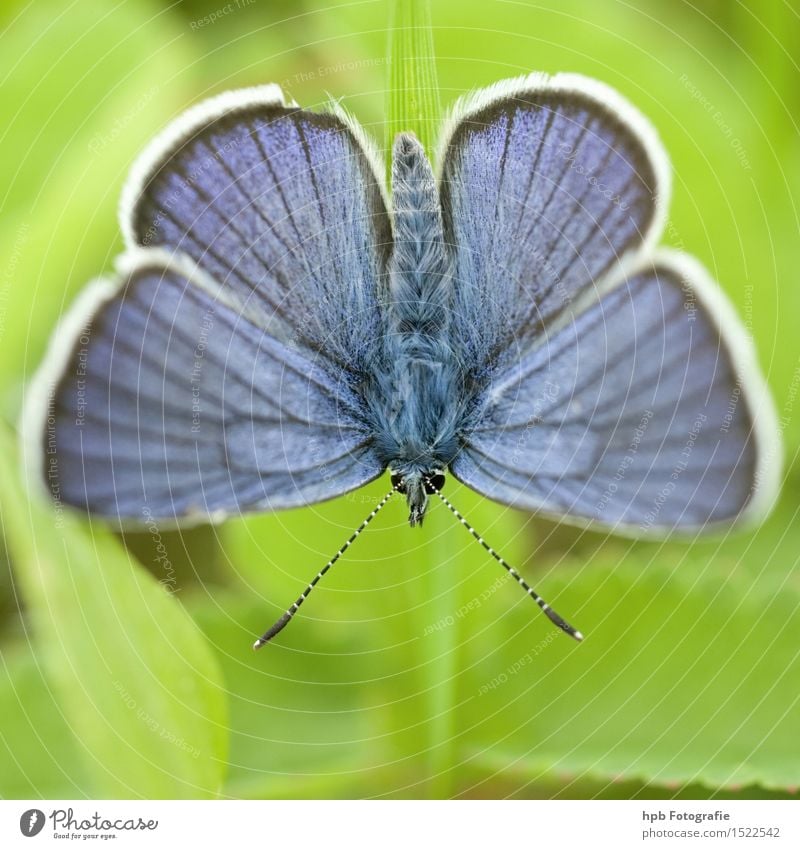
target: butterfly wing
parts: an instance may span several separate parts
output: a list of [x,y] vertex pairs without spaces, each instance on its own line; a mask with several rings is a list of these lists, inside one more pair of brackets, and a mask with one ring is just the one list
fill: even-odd
[[246,306],[279,340],[325,352],[328,358],[357,370],[369,362],[380,331],[378,291],[391,241],[391,229],[382,187],[382,167],[365,134],[343,112],[313,113],[285,103],[277,86],[265,86],[222,94],[189,110],[152,142],[135,164],[121,197],[120,224],[128,247],[163,247],[187,254],[225,288],[230,299]]
[[356,388],[380,338],[379,288],[391,230],[373,156],[354,124],[341,114],[316,115],[285,104],[276,86],[224,94],[188,111],[151,144],[133,168],[121,202],[121,226],[130,251],[120,282],[100,284],[87,292],[55,336],[24,416],[29,464],[55,499],[104,515],[142,522],[146,515],[177,522],[219,518],[229,512],[297,506],[336,496],[377,476],[383,470],[373,454]]
[[290,507],[329,498],[367,482],[383,470],[370,449],[371,435],[361,422],[360,402],[343,375],[274,339],[226,299],[224,290],[190,261],[147,250],[131,258],[120,283],[101,281],[85,293],[56,335],[30,402],[42,410],[30,450],[53,499],[102,515],[130,520],[196,521],[221,518],[227,513]]
[[669,187],[669,166],[661,145],[647,121],[612,89],[574,74],[551,77],[534,76],[504,83],[463,101],[453,115],[440,147],[442,205],[456,270],[455,333],[461,360],[481,390],[463,431],[464,448],[450,468],[460,480],[495,500],[580,523],[592,522],[637,534],[697,529],[765,512],[774,499],[780,467],[780,441],[772,404],[746,337],[732,309],[703,269],[687,257],[663,252],[647,261],[662,230]]
[[613,90],[588,78],[563,74],[550,78],[539,74],[500,83],[458,103],[440,143],[440,187],[446,235],[453,247],[457,282],[454,337],[462,341],[466,364],[475,368],[508,347],[527,345],[553,317],[567,308],[615,265],[648,251],[660,237],[669,191],[669,164],[650,124]]
[[590,521],[624,532],[659,535],[675,530],[693,532],[747,517],[761,517],[772,507],[780,472],[780,438],[771,399],[757,366],[750,341],[721,291],[697,262],[680,253],[661,251],[578,316],[547,333],[546,340],[491,382],[484,396],[482,412],[452,470],[460,480],[497,501],[584,524]]

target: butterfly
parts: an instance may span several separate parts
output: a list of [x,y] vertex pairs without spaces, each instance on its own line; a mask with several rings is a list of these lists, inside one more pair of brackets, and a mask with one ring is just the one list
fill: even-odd
[[397,135],[391,149],[391,195],[384,181],[384,159],[363,128],[336,103],[324,112],[302,110],[272,85],[225,93],[190,109],[153,140],[133,166],[120,201],[120,222],[126,248],[114,276],[90,284],[58,327],[28,398],[23,426],[29,475],[56,501],[126,524],[218,522],[230,514],[298,507],[342,495],[390,471],[392,489],[258,646],[270,639],[291,619],[312,588],[395,492],[405,495],[411,525],[422,524],[431,497],[441,499],[561,628],[580,638],[473,529],[442,492],[447,474],[492,500],[559,520],[635,535],[692,534],[764,517],[775,499],[780,471],[780,442],[775,411],[749,338],[728,301],[700,263],[683,253],[656,248],[665,225],[671,167],[653,127],[623,96],[599,82],[574,74],[531,75],[495,84],[459,100],[444,122],[432,157],[409,132]]

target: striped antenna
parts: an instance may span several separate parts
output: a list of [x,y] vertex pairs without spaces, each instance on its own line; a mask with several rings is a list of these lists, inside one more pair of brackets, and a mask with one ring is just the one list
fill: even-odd
[[436,494],[472,536],[495,560],[501,564],[535,602],[550,620],[563,631],[578,641],[583,641],[583,634],[574,628],[549,606],[511,565],[490,546],[485,541],[474,529],[454,506],[439,490],[435,490]]
[[382,499],[335,554],[318,573],[298,598],[274,625],[265,632],[253,645],[253,649],[257,650],[272,639],[287,626],[316,585],[351,545],[385,505],[396,490],[394,486]]

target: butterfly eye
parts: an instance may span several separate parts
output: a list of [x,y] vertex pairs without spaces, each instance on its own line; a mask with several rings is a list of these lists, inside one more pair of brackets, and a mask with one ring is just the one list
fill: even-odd
[[425,478],[425,487],[426,493],[430,495],[440,491],[443,487],[445,483],[445,475],[440,472],[436,472]]
[[406,492],[405,491],[405,487],[404,480],[402,475],[394,472],[391,476],[391,483],[393,488],[402,493]]

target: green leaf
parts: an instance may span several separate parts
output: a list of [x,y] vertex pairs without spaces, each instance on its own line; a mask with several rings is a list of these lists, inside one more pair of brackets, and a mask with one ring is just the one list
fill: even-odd
[[87,792],[89,781],[77,743],[47,681],[31,644],[19,641],[12,644],[5,642],[0,660],[0,715],[2,719],[0,730],[0,761],[4,764],[0,774],[0,797],[7,799],[48,798],[75,798]]
[[[341,633],[303,621],[294,624],[281,643],[270,644],[257,653],[251,650],[253,634],[264,629],[270,606],[256,595],[217,590],[213,598],[196,595],[192,601],[193,616],[217,650],[229,691],[230,721],[230,768],[224,788],[225,796],[244,798],[321,798],[362,797],[375,792],[377,782],[368,767],[388,755],[368,707],[374,696],[364,682],[369,676],[375,655],[365,651],[360,657],[352,640],[343,641]],[[341,663],[332,662],[331,653],[341,653]]]
[[176,599],[127,555],[107,529],[87,524],[34,498],[26,499],[13,463],[16,452],[11,433],[4,427],[0,432],[0,516],[22,593],[31,616],[36,646],[64,716],[76,738],[91,785],[83,791],[97,797],[191,798],[215,796],[223,780],[227,741],[226,701],[218,667],[203,637]]
[[800,629],[800,594],[795,586],[763,587],[753,583],[742,569],[723,577],[710,561],[704,564],[684,558],[689,549],[675,545],[660,549],[650,546],[655,562],[645,557],[646,546],[637,546],[618,563],[608,545],[592,564],[564,566],[547,578],[547,593],[554,605],[580,624],[587,636],[584,644],[575,647],[539,621],[524,624],[518,610],[499,612],[496,626],[486,633],[486,644],[472,648],[466,666],[474,668],[462,678],[461,698],[468,701],[478,726],[464,754],[466,761],[494,779],[510,781],[523,796],[533,783],[556,775],[571,782],[583,779],[634,780],[669,786],[690,783],[732,789],[754,783],[773,790],[796,786],[800,778],[800,737],[797,733],[797,712],[800,705],[800,657],[793,637]]

